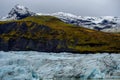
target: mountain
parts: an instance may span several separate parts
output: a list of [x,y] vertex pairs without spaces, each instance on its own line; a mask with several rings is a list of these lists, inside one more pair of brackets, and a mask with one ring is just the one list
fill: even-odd
[[77,16],[69,13],[59,12],[50,14],[36,13],[31,12],[29,9],[23,6],[19,5],[15,5],[14,9],[13,7],[12,9],[8,14],[7,16],[2,18],[1,20],[3,21],[8,20],[17,20],[25,18],[29,16],[41,15],[45,15],[54,16],[58,18],[67,23],[81,26],[91,29],[92,29],[105,32],[120,32],[120,17],[110,16],[102,16],[98,17],[82,16]]
[[15,7],[11,9],[11,10],[6,17],[3,17],[2,20],[17,20],[25,18],[29,16],[32,16],[36,14],[30,11],[29,10],[27,7],[22,6],[18,4],[14,6]]
[[37,15],[47,15],[54,16],[58,18],[67,23],[72,24],[79,26],[82,26],[87,28],[96,30],[106,32],[120,32],[120,17],[110,16],[103,16],[97,17],[83,16],[78,16],[68,13],[60,12],[56,12],[58,13],[47,14],[37,13]]
[[63,21],[67,23],[68,23],[81,26],[91,29],[98,30],[98,31],[111,32],[120,32],[120,17],[108,16],[95,17],[83,16],[77,16],[69,13],[59,12],[57,13],[49,14],[56,17],[57,17]]
[[52,16],[31,16],[23,19],[11,21],[0,21],[0,50],[7,51],[28,51],[33,50],[31,51],[49,52],[63,52],[82,53],[86,53],[107,52],[120,52],[120,34],[116,33],[107,33],[89,29],[83,27],[79,27],[74,25],[68,24],[57,18]]

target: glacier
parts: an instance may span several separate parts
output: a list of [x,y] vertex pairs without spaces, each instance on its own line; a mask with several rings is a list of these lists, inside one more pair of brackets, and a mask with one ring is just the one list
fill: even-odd
[[[86,80],[87,79],[120,79],[120,54],[111,54],[105,53],[99,54],[101,53],[91,54],[81,54],[63,53],[49,53],[30,51],[19,51],[21,52],[14,51],[6,52],[0,51],[0,80],[78,80],[79,78],[82,79]],[[61,79],[61,78],[65,78],[66,79]],[[69,79],[70,78],[72,79]],[[73,79],[74,78],[76,79]]]

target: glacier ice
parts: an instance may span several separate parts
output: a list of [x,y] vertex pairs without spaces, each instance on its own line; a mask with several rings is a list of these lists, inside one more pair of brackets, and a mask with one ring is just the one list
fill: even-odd
[[106,78],[116,78],[120,79],[120,54],[110,54],[106,53],[100,54],[99,53],[95,54],[81,54],[63,53],[47,53],[30,51],[10,52],[6,52],[0,51],[0,80],[42,80],[53,80],[53,78],[65,77],[78,78],[82,78],[86,79],[90,78],[94,79],[99,78],[99,79]]

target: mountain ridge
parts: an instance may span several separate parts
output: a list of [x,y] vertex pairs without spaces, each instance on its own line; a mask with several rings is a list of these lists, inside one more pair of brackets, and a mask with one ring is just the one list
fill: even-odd
[[54,13],[50,15],[55,16],[67,23],[68,23],[81,26],[91,29],[98,30],[98,31],[111,32],[120,32],[120,17],[110,16],[106,16],[96,17],[82,16],[76,16],[72,14],[68,13],[58,12],[59,13]]
[[25,18],[29,16],[45,15],[54,16],[58,18],[67,23],[81,26],[91,29],[92,29],[105,32],[120,32],[120,17],[118,16],[119,17],[111,16],[102,16],[98,17],[82,16],[78,16],[68,13],[60,12],[48,14],[47,12],[47,14],[43,13],[36,13],[32,12],[26,7],[19,5],[15,5],[13,9],[12,7],[12,9],[8,14],[7,16],[2,18],[1,20],[3,21],[10,20],[16,20]]

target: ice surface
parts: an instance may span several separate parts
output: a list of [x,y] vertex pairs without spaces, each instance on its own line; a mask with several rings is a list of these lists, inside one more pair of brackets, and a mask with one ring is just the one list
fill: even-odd
[[21,52],[23,51],[17,52],[5,52],[1,51],[0,54],[0,80],[42,80],[53,80],[53,78],[58,77],[74,77],[87,79],[90,78],[95,78],[93,79],[100,78],[120,78],[120,54],[109,54],[105,53],[101,54],[97,53],[98,54],[80,54],[62,53],[47,53],[28,51],[30,52]]

